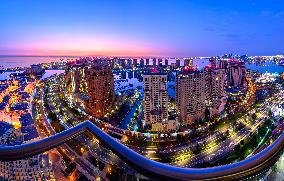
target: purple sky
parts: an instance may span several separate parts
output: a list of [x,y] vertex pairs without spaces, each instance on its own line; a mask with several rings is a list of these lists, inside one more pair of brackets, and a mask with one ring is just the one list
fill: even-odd
[[0,8],[0,55],[92,55],[167,56],[211,56],[226,53],[257,55],[284,54],[284,2],[280,0],[264,0],[260,1],[242,0],[220,0],[216,1],[206,0],[201,1],[197,0],[118,0],[107,0],[103,1],[91,0],[12,0],[2,0]]

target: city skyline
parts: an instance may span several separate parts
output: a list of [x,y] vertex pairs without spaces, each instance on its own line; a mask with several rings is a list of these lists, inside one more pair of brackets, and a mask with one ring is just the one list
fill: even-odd
[[166,1],[110,1],[99,2],[95,1],[31,1],[3,1],[0,9],[1,23],[0,38],[0,55],[67,56],[65,55],[80,56],[90,55],[95,56],[167,56],[176,57],[199,56],[213,56],[230,52],[238,54],[261,55],[283,54],[283,44],[280,40],[284,38],[283,32],[284,28],[284,14],[281,8],[283,4],[280,0],[268,1],[221,1],[215,2],[205,1],[201,2],[193,1],[181,1],[176,2]]
[[251,181],[262,180],[277,181],[284,180],[284,78],[284,2],[280,0],[221,0],[217,1],[179,0],[104,0],[0,0],[0,173],[0,180],[92,181],[177,180],[247,180]]

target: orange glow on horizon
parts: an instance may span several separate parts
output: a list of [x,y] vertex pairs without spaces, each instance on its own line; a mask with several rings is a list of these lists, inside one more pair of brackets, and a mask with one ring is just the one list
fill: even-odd
[[12,47],[9,52],[14,55],[21,55],[25,56],[29,55],[44,56],[162,56],[164,52],[168,52],[168,50],[161,49],[161,47],[157,47],[151,43],[137,40],[127,40],[116,37],[97,36],[97,37],[80,36],[76,37],[68,36],[53,36],[51,37],[41,37],[36,40],[31,40],[28,42],[21,42],[11,43],[8,47]]

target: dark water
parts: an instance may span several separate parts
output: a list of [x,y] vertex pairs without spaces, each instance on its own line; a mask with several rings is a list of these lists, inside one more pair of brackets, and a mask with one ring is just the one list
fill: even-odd
[[284,72],[284,66],[278,65],[271,61],[267,61],[267,62],[260,64],[253,63],[253,64],[246,63],[246,68],[252,70],[256,70],[260,72],[261,73],[269,72],[272,73],[280,73]]

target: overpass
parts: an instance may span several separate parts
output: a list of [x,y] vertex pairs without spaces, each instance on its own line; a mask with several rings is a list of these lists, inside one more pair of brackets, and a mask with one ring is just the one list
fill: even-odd
[[62,132],[44,139],[31,143],[14,146],[6,146],[0,147],[0,161],[9,161],[27,158],[49,150],[58,146],[78,136],[86,131],[89,131],[96,136],[100,143],[107,147],[109,149],[121,159],[131,166],[135,170],[148,177],[159,180],[234,180],[243,180],[255,176],[264,172],[270,168],[278,159],[284,147],[284,133],[282,133],[276,141],[261,152],[244,160],[232,164],[207,168],[184,168],[172,166],[151,160],[135,152],[114,139],[89,121],[87,121],[74,127]]

